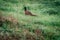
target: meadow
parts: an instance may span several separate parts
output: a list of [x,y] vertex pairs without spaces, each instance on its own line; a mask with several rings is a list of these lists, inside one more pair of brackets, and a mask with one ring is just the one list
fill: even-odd
[[[3,19],[4,16],[3,22],[3,26],[0,27],[0,39],[3,40],[60,40],[60,1],[58,0],[0,0],[0,17],[1,15]],[[33,16],[25,15],[24,12],[24,6],[27,6],[28,10],[33,14],[34,14],[38,16]],[[9,22],[9,18],[12,17],[13,17],[13,22],[11,19]]]

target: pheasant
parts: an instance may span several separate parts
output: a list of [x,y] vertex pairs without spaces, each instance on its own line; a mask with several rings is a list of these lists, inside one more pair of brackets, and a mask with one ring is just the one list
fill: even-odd
[[37,16],[33,14],[28,10],[27,9],[25,6],[24,9],[25,15],[35,16]]

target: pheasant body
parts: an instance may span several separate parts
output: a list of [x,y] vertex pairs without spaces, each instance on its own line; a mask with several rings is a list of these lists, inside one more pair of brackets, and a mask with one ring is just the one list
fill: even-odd
[[33,15],[30,11],[28,11],[26,7],[24,7],[25,13],[25,15],[35,16],[37,15]]

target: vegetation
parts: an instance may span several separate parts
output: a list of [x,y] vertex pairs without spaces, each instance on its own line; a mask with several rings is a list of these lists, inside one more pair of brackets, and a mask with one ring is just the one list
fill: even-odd
[[[60,0],[37,0],[39,1],[35,0],[0,0],[0,39],[3,40],[60,40]],[[32,12],[34,14],[38,16],[29,16],[24,14],[24,6],[27,6],[28,10]]]

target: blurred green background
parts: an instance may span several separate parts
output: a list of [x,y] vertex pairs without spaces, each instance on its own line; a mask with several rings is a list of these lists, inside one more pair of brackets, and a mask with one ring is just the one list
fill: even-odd
[[[2,13],[3,16],[6,17],[6,18],[9,17],[9,15],[13,16],[16,19],[18,20],[19,25],[11,23],[12,24],[12,27],[9,26],[10,25],[10,23],[4,22],[2,27],[0,27],[0,29],[1,30],[0,33],[1,35],[3,34],[3,35],[5,35],[4,32],[10,34],[11,33],[11,34],[15,34],[16,35],[16,34],[19,34],[19,35],[24,35],[19,33],[22,33],[22,30],[27,29],[31,30],[29,32],[31,32],[32,34],[36,34],[33,32],[33,30],[38,29],[42,30],[43,37],[45,38],[44,40],[60,40],[60,0],[0,0],[0,15]],[[28,16],[24,14],[24,6],[26,6],[31,13],[37,15],[37,16]],[[21,40],[24,40],[24,37],[23,36]],[[50,33],[51,33],[51,36]],[[2,33],[2,34],[1,33]],[[16,34],[15,34],[16,33]],[[39,39],[40,40],[40,39]]]

